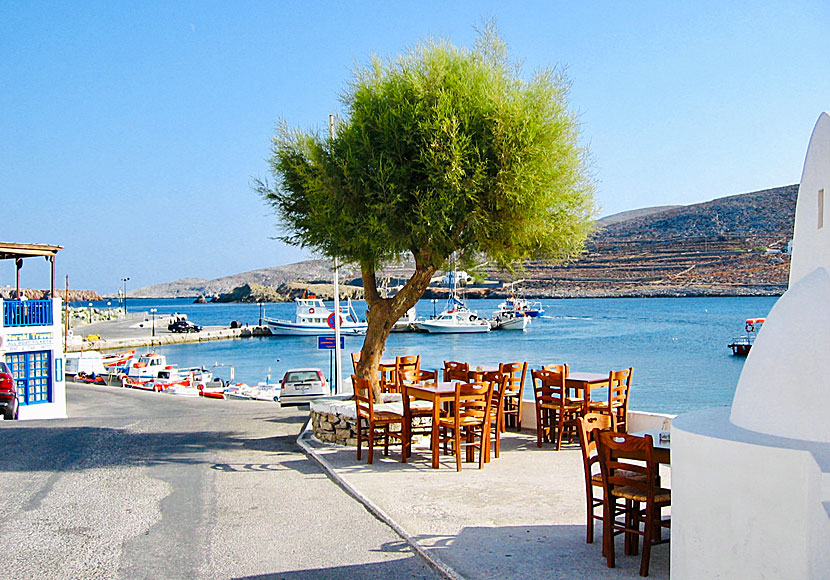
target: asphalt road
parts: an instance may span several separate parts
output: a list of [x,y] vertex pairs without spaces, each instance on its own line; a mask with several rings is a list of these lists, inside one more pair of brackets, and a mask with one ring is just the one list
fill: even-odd
[[77,578],[216,579],[222,578],[297,579],[441,578],[387,527],[335,485],[297,448],[295,440],[308,411],[281,409],[267,402],[204,400],[111,387],[68,384],[69,420],[0,422],[0,532],[5,547],[0,565],[2,577],[17,579]]

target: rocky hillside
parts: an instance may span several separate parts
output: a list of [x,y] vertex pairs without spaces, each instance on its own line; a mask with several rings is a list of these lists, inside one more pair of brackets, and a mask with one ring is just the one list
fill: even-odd
[[[80,301],[96,301],[103,299],[95,290],[69,290],[69,302]],[[29,289],[21,289],[21,292],[29,299],[36,300],[48,298],[49,290]],[[15,289],[10,287],[0,288],[0,298],[7,299],[14,299]],[[55,289],[55,295],[63,299],[67,296],[65,289]]]
[[[526,295],[545,297],[652,296],[763,294],[781,294],[786,288],[789,269],[789,256],[778,252],[792,238],[797,184],[731,196],[688,206],[664,206],[624,212],[598,221],[596,231],[587,245],[586,252],[577,260],[561,266],[529,261],[519,275],[527,281],[521,284]],[[267,297],[290,299],[310,284],[330,284],[332,273],[331,263],[324,260],[312,260],[252,271],[212,280],[184,279],[130,291],[129,297],[205,297],[209,299],[258,301]],[[506,293],[497,283],[471,289],[473,294],[484,296],[500,296]],[[341,280],[360,286],[359,271],[352,266],[341,269]],[[412,264],[387,268],[386,275],[395,278],[408,278]],[[485,268],[480,272],[492,280],[507,282],[511,279],[507,273]]]

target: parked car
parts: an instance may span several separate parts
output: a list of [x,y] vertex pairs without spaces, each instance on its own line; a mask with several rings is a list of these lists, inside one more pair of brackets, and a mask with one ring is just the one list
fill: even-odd
[[321,370],[314,368],[302,368],[298,369],[291,369],[286,372],[281,382],[280,404],[283,406],[293,404],[301,404],[308,403],[314,399],[330,395],[330,388]]
[[0,409],[5,420],[18,419],[19,409],[18,400],[14,378],[8,365],[4,362],[0,362]]
[[168,331],[179,333],[184,332],[200,332],[202,329],[202,327],[191,322],[184,320],[178,320],[168,325]]

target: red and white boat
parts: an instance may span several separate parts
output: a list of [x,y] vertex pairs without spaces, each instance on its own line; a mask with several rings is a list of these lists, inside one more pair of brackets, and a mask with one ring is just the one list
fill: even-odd
[[136,350],[136,349],[107,354],[102,356],[102,363],[107,371],[108,372],[114,374],[126,371],[135,354]]

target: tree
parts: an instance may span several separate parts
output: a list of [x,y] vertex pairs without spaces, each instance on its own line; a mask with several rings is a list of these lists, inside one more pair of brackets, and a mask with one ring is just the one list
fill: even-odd
[[[360,265],[368,309],[368,328],[356,374],[372,380],[377,393],[377,367],[392,325],[421,298],[432,276],[456,252],[461,260],[484,256],[502,266],[511,267],[524,259],[562,260],[576,255],[582,248],[591,223],[593,185],[586,162],[586,152],[579,146],[577,118],[568,108],[569,83],[561,72],[548,68],[523,81],[520,67],[508,60],[506,48],[491,25],[481,33],[474,49],[458,48],[445,41],[428,40],[396,59],[373,58],[368,66],[358,69],[342,97],[346,112],[330,138],[280,125],[273,142],[270,164],[276,182],[256,181],[256,190],[274,208],[286,233],[281,240]],[[377,269],[410,253],[414,257],[416,271],[395,296],[383,298],[378,289]]]

